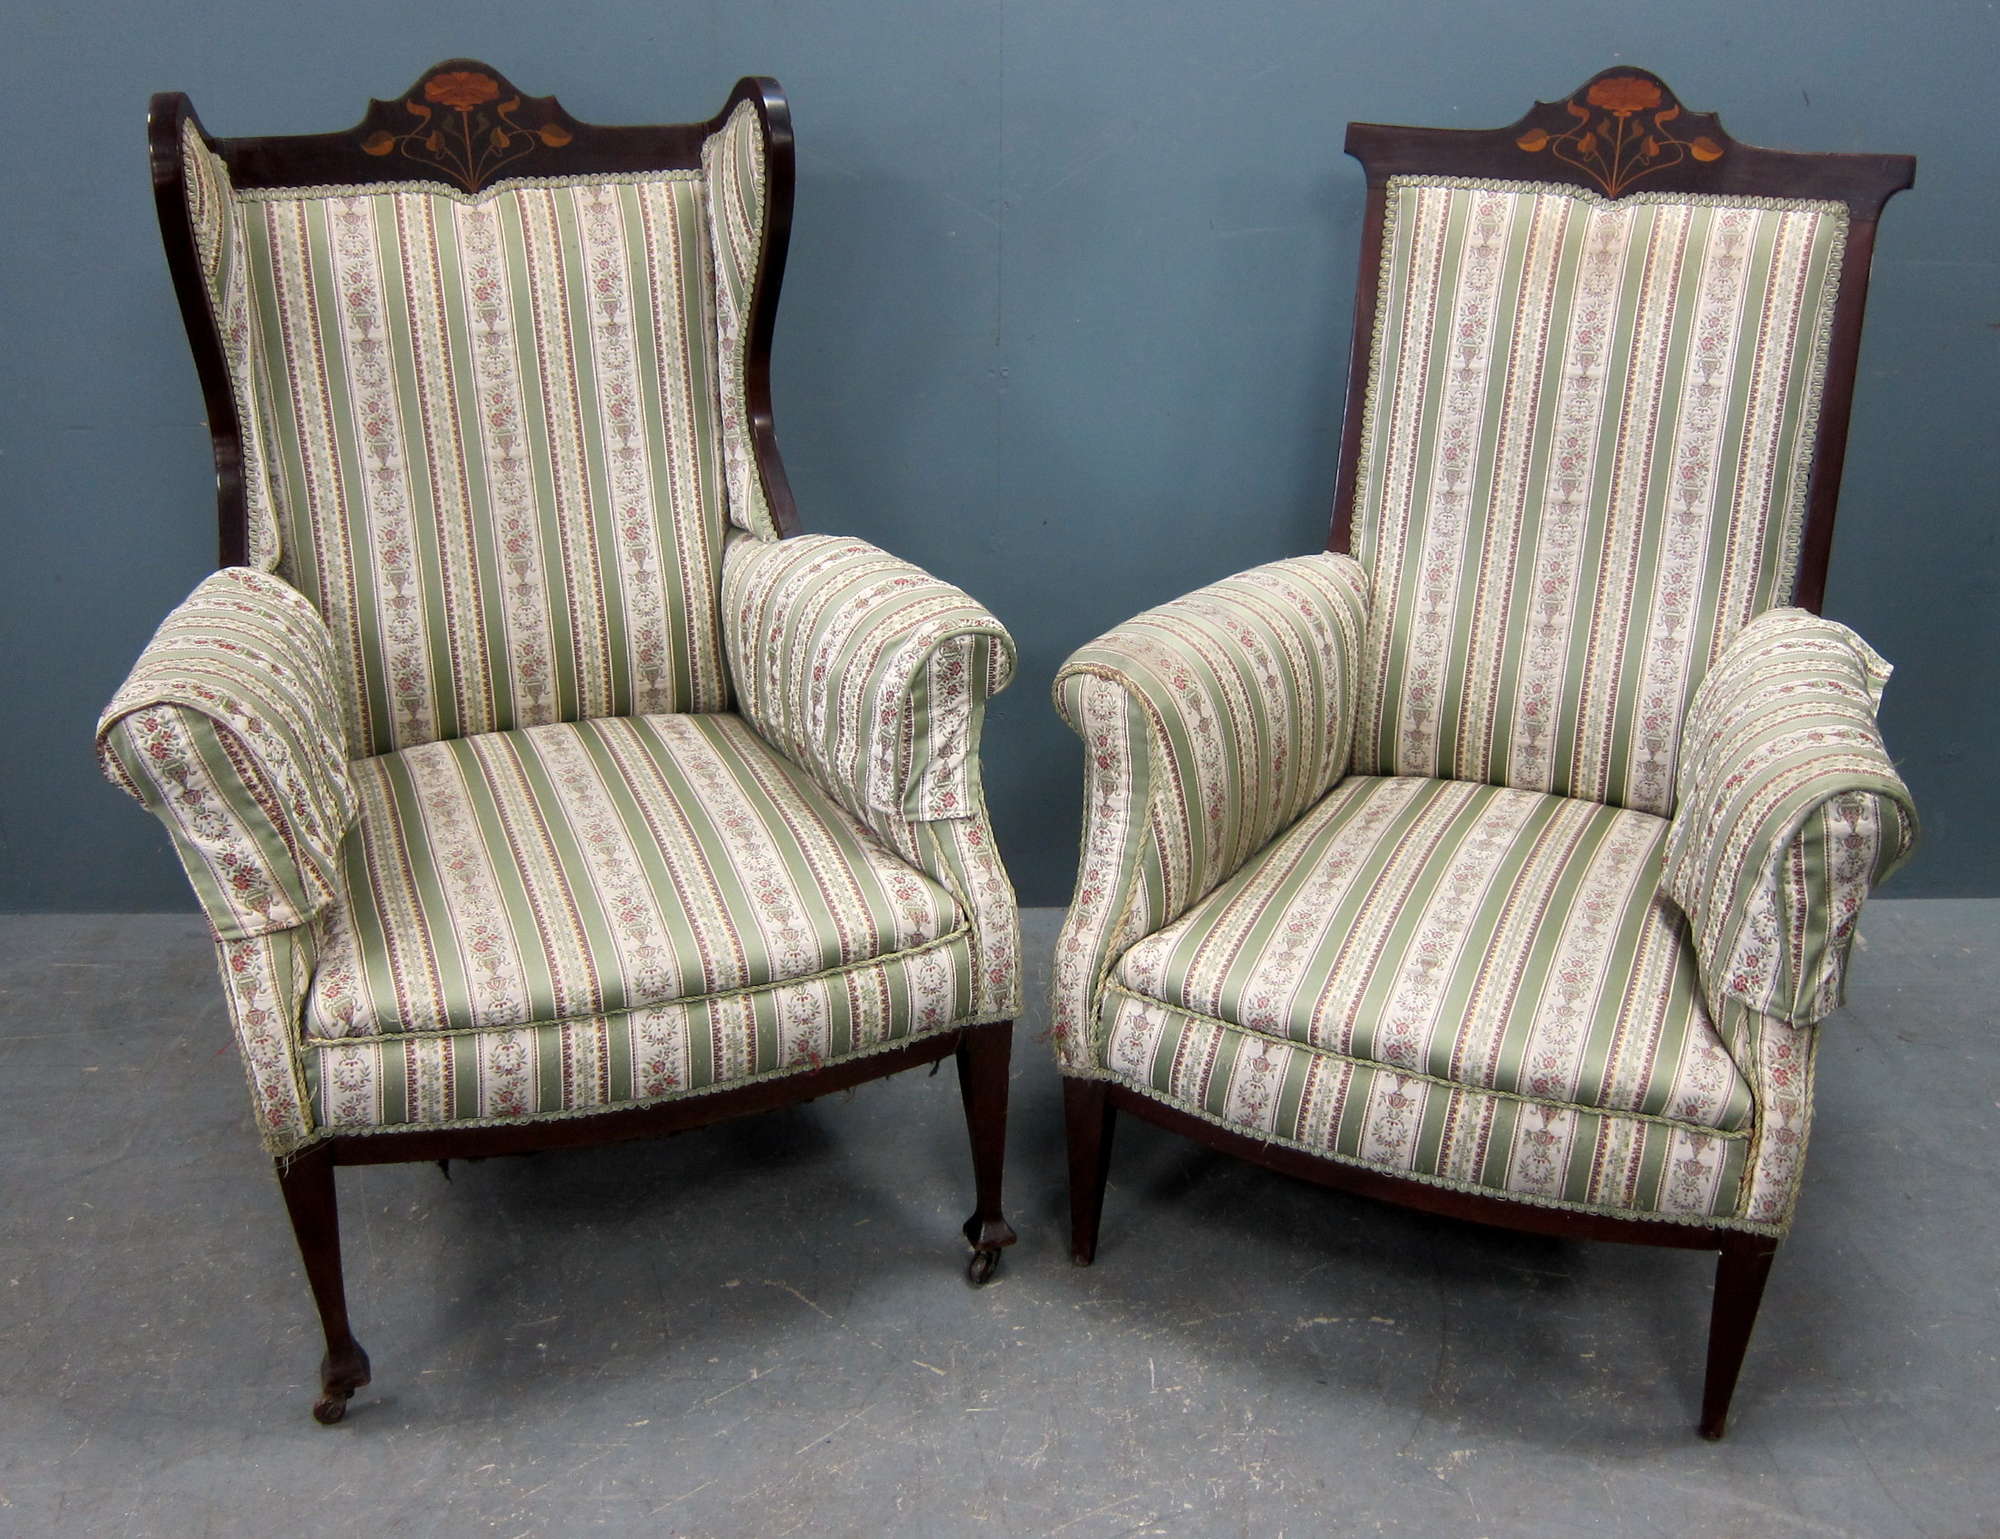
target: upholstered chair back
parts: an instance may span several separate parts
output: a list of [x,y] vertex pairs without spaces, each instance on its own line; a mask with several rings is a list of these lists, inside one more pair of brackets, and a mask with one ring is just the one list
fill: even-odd
[[744,102],[689,169],[499,180],[471,191],[432,179],[341,187],[237,187],[190,117],[183,129],[184,184],[204,282],[219,326],[241,433],[248,559],[297,586],[327,618],[339,656],[350,751],[362,755],[481,732],[602,716],[723,710],[730,702],[717,614],[723,538],[729,521],[769,534],[743,442],[742,325],[760,237],[761,141],[752,107]]
[[1353,504],[1352,547],[1373,585],[1352,767],[1359,773],[1436,776],[1546,791],[1667,816],[1673,809],[1676,746],[1693,691],[1726,642],[1758,613],[1789,601],[1799,563],[1811,464],[1849,215],[1844,203],[1634,191],[1615,199],[1570,185],[1401,176],[1390,178]]

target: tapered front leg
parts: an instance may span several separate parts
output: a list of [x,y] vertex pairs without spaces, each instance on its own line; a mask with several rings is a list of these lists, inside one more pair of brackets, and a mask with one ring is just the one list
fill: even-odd
[[1012,1031],[1011,1021],[969,1028],[961,1034],[956,1060],[974,1167],[977,1209],[964,1226],[964,1234],[974,1249],[966,1272],[976,1286],[989,1280],[997,1268],[1000,1249],[1016,1242],[1016,1235],[1003,1217],[1001,1204]]
[[1703,1406],[1699,1430],[1704,1439],[1717,1440],[1724,1434],[1728,1412],[1777,1247],[1776,1239],[1736,1234],[1724,1244],[1718,1263],[1708,1350]]
[[341,1421],[352,1394],[370,1381],[370,1361],[350,1330],[345,1299],[332,1151],[330,1145],[321,1144],[290,1160],[277,1162],[278,1177],[325,1336],[327,1350],[321,1366],[321,1393],[313,1408],[313,1416],[324,1425]]
[[1064,1077],[1064,1091],[1072,1237],[1072,1260],[1078,1265],[1089,1265],[1094,1261],[1115,1128],[1116,1111],[1110,1099],[1107,1081]]

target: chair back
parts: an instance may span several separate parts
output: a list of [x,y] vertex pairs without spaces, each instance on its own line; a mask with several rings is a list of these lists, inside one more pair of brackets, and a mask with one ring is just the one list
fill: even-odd
[[1353,769],[1360,773],[1436,776],[1546,791],[1664,815],[1672,811],[1679,730],[1695,687],[1727,641],[1753,617],[1780,603],[1817,604],[1823,584],[1874,224],[1885,198],[1912,180],[1907,157],[1791,154],[1736,144],[1713,117],[1685,112],[1657,76],[1618,68],[1504,130],[1473,132],[1350,125],[1348,147],[1369,171],[1368,219],[1334,548],[1352,551],[1371,574],[1371,616],[1360,683]]
[[345,134],[215,141],[181,96],[155,99],[153,133],[163,227],[210,400],[222,494],[225,558],[276,571],[320,608],[340,654],[351,751],[362,755],[486,731],[599,716],[722,710],[729,700],[718,613],[722,543],[730,519],[762,535],[776,532],[747,450],[746,352],[760,274],[775,298],[775,272],[764,262],[773,118],[787,159],[781,189],[789,216],[789,133],[774,85],[746,80],[715,121],[650,129],[605,129],[577,122],[550,98],[526,98],[488,65],[457,59],[437,66]]

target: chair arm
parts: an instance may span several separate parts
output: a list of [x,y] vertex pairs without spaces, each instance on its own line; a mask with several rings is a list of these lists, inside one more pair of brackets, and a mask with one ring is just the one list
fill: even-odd
[[1005,688],[1014,666],[1013,640],[995,618],[962,591],[861,540],[807,534],[775,542],[739,537],[728,546],[723,575],[724,639],[738,709],[774,747],[805,769],[851,813],[879,832],[885,818],[916,822],[973,816],[979,721],[987,698]]
[[1675,808],[1663,854],[1663,888],[1687,916],[1710,1012],[1719,1020],[1728,1001],[1796,1025],[1811,1025],[1839,1006],[1856,920],[1869,891],[1904,861],[1914,842],[1917,824],[1910,796],[1885,751],[1875,713],[1890,667],[1848,628],[1797,609],[1778,609],[1759,616],[1730,641],[1695,693],[1683,731]]
[[1076,890],[1056,952],[1052,1000],[1053,1034],[1065,1069],[1094,1067],[1097,1003],[1106,974],[1125,948],[1180,916],[1322,797],[1346,771],[1352,742],[1356,669],[1366,625],[1368,577],[1351,556],[1322,554],[1279,561],[1238,574],[1138,616],[1077,651],[1057,674],[1056,707],[1086,746],[1084,828]]
[[326,626],[310,602],[276,576],[235,566],[211,575],[166,619],[99,720],[96,746],[105,775],[164,821],[215,933],[222,943],[252,939],[308,924],[341,889],[340,844],[356,813],[336,692],[333,648]]
[[1012,1018],[1019,1006],[1018,921],[1013,891],[994,845],[979,775],[979,744],[985,701],[1008,684],[1015,661],[1014,642],[996,618],[962,591],[861,540],[809,534],[771,541],[738,534],[725,550],[722,630],[737,708],[759,733],[885,843],[954,893],[973,921],[976,1016],[982,1019]]

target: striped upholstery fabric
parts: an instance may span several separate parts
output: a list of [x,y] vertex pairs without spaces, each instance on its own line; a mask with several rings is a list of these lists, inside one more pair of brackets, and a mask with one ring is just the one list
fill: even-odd
[[715,614],[724,496],[717,431],[716,339],[703,181],[696,172],[504,185],[472,198],[420,183],[396,189],[240,190],[233,203],[249,305],[247,347],[259,440],[250,446],[281,531],[277,568],[321,609],[337,642],[352,741],[366,753],[517,726],[602,715],[714,710],[728,704]]
[[883,957],[834,973],[765,988],[532,1025],[358,1039],[315,1039],[305,1043],[300,1070],[312,1119],[329,1132],[574,1115],[702,1093],[868,1054],[962,1022],[969,949],[964,931],[932,947]]
[[719,352],[720,430],[727,480],[729,517],[733,524],[764,539],[778,536],[751,448],[750,423],[744,374],[749,338],[749,322],[763,249],[765,180],[764,135],[755,107],[746,100],[735,108],[721,131],[709,137],[702,152],[709,226],[715,261],[715,306]]
[[1057,706],[1086,745],[1085,835],[1076,891],[1057,947],[1052,1012],[1057,1051],[1066,1067],[1090,1065],[1097,1035],[1095,1001],[1107,968],[1124,947],[1184,912],[1317,801],[1340,776],[1349,753],[1353,676],[1365,620],[1365,574],[1348,556],[1316,555],[1276,562],[1235,575],[1129,621],[1079,650],[1057,675]]
[[1875,714],[1890,667],[1847,627],[1796,609],[1779,609],[1763,614],[1741,632],[1700,686],[1690,711],[1680,772],[1680,802],[1666,847],[1665,889],[1692,919],[1711,1010],[1720,1011],[1726,998],[1801,1025],[1815,1022],[1839,1007],[1854,927],[1866,895],[1906,859],[1917,835],[1914,806],[1883,745]]
[[1791,592],[1846,219],[1844,205],[1632,195],[1611,203],[1576,188],[1395,178],[1391,184],[1355,512],[1355,551],[1373,578],[1353,768],[1359,773],[1438,776],[1554,792],[1667,816],[1673,810],[1676,747],[1692,691],[1733,634]]
[[[858,988],[891,997],[884,957],[933,969],[937,1027],[971,1013],[966,917],[950,894],[884,849],[734,716],[661,715],[552,725],[424,745],[354,765],[361,815],[346,851],[345,898],[320,921],[318,967],[303,1015],[308,1038],[361,1038],[551,1025],[814,980],[838,993],[845,970],[864,969]],[[826,1052],[831,1007],[811,1019],[795,1004],[784,1030]]]
[[874,825],[886,817],[921,821],[971,816],[976,810],[969,774],[977,752],[972,730],[978,704],[1007,685],[1015,661],[1011,636],[965,592],[861,540],[804,534],[779,543],[734,539],[726,557],[724,587],[726,649],[742,712],[784,755],[810,768],[850,812]]
[[302,925],[323,910],[340,889],[340,846],[356,814],[334,681],[333,648],[324,625],[308,601],[276,577],[247,568],[227,568],[208,577],[163,623],[98,723],[97,749],[106,776],[164,820],[216,935],[227,940],[250,938]]
[[1666,822],[1650,815],[1534,792],[1431,779],[1351,777],[1209,899],[1123,955],[1104,1003],[1108,1065],[1224,1120],[1370,1164],[1497,1190],[1615,1208],[1707,1214],[1734,1210],[1754,1106],[1750,1088],[1709,1020],[1681,913],[1657,891]]
[[181,136],[188,211],[205,289],[225,357],[242,440],[241,470],[246,502],[246,557],[251,566],[270,571],[278,561],[280,546],[278,516],[266,470],[262,398],[253,378],[251,347],[253,318],[246,273],[243,221],[237,217],[234,192],[227,167],[204,144],[192,119],[183,123]]
[[1448,1189],[1504,1196],[1529,1204],[1685,1222],[1736,1219],[1731,1228],[1762,1229],[1778,1225],[1746,1220],[1741,1195],[1756,1143],[1753,1135],[1719,1133],[1668,1120],[1519,1099],[1455,1086],[1272,1038],[1218,1021],[1123,997],[1116,1000],[1109,1070],[1176,1107],[1250,1136]]
[[995,618],[961,590],[860,540],[810,534],[766,542],[740,534],[731,537],[725,558],[723,600],[726,652],[741,712],[766,742],[807,771],[834,800],[886,845],[950,891],[972,919],[977,1021],[1011,1019],[1019,1010],[1018,915],[1014,893],[993,838],[977,766],[984,703],[1013,676],[1015,643]]

